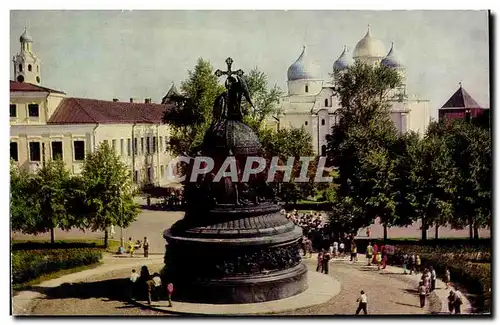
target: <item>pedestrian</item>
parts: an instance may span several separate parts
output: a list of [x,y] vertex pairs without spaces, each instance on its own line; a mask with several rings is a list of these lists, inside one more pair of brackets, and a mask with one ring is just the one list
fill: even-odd
[[354,241],[352,241],[350,247],[350,261],[352,262],[354,261],[355,255],[357,251],[356,245]]
[[358,307],[356,311],[356,314],[357,316],[362,309],[365,315],[367,314],[367,297],[364,291],[363,290],[360,292],[360,296],[357,300],[359,303]]
[[132,239],[132,237],[129,237],[128,246],[128,248],[129,252],[131,258],[132,256],[133,258],[134,254],[135,245]]
[[148,304],[152,305],[151,304],[152,300],[157,301],[159,300],[159,290],[161,286],[161,279],[158,273],[154,273],[152,279],[149,280],[145,283],[147,283],[148,293]]
[[136,287],[138,278],[139,278],[139,274],[137,273],[135,269],[133,269],[130,275],[129,280],[129,295],[128,295],[130,300],[134,300],[137,289]]
[[302,238],[301,243],[301,247],[303,251],[303,256],[306,257],[307,251],[307,242],[308,238],[304,235]]
[[377,264],[377,257],[379,250],[378,245],[375,243],[373,246],[373,255],[374,253],[372,263]]
[[409,274],[412,275],[415,270],[415,255],[413,254],[412,253],[409,257],[409,272],[410,270]]
[[317,260],[317,266],[316,271],[322,273],[323,271],[323,260],[324,250],[322,250],[318,253]]
[[427,291],[427,289],[423,281],[420,281],[418,289],[418,291],[420,299],[420,306],[421,308],[425,307],[425,303]]
[[449,284],[451,280],[450,272],[448,268],[446,268],[445,271],[444,281],[446,286],[446,290],[447,289],[449,288]]
[[437,276],[435,271],[433,267],[431,265],[430,270],[430,280],[431,278],[430,286],[430,290],[431,292],[435,290],[436,288],[436,282]]
[[342,256],[344,256],[345,246],[344,242],[342,241],[341,240],[339,247],[339,250],[340,256],[344,257]]
[[462,299],[463,299],[461,292],[457,289],[455,291],[456,300],[455,298],[454,304],[454,308],[455,314],[461,314],[461,306],[463,303]]
[[409,262],[409,258],[407,253],[406,252],[403,256],[403,270],[404,270],[403,274],[407,275],[407,266]]
[[174,289],[173,283],[168,283],[167,288],[168,301],[169,303],[168,307],[172,307],[172,296]]
[[369,242],[367,247],[366,250],[366,257],[368,261],[368,266],[372,266],[371,265],[373,254],[373,245],[372,247],[371,242]]
[[381,269],[382,255],[383,254],[379,251],[376,256],[376,263],[379,271]]
[[430,276],[428,272],[428,269],[426,268],[423,273],[421,278],[423,282],[425,287],[426,287],[426,294],[428,294],[430,290]]
[[385,269],[387,264],[387,255],[386,246],[384,245],[383,244],[381,248],[382,258],[382,269]]
[[328,251],[324,253],[322,261],[323,265],[323,273],[328,274],[329,270],[329,261],[331,257],[330,253]]
[[309,258],[312,258],[312,254],[313,250],[312,241],[309,237],[307,240],[307,249],[309,254]]
[[420,267],[421,269],[421,259],[419,255],[417,254],[415,258],[415,272],[416,274],[420,272],[421,271]]
[[144,237],[143,249],[144,253],[144,257],[147,258],[148,258],[149,254],[149,243],[147,237]]
[[338,253],[338,242],[335,240],[333,244],[333,257],[337,257]]
[[453,312],[455,308],[455,304],[456,296],[453,290],[450,290],[448,298],[448,309],[450,314],[453,314]]

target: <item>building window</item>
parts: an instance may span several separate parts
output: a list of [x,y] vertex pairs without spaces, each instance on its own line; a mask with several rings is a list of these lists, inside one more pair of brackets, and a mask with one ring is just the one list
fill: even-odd
[[116,151],[117,149],[116,146],[116,139],[112,139],[112,147],[113,151],[117,152]]
[[32,72],[30,71],[32,71],[32,66],[30,63],[28,66],[28,71]]
[[35,162],[40,162],[41,158],[40,142],[30,142],[29,145],[30,157],[30,161]]
[[127,140],[127,154],[130,158],[131,154],[131,140],[129,137]]
[[149,154],[151,153],[150,148],[151,150],[150,143],[150,137],[146,137],[146,153]]
[[321,150],[321,156],[326,156],[326,145],[322,145]]
[[169,146],[169,143],[168,138],[169,137],[165,136],[165,152]]
[[124,139],[120,139],[120,155],[123,156],[124,154]]
[[144,152],[144,139],[145,138],[141,137],[141,154],[145,153]]
[[137,155],[138,153],[138,139],[136,138],[132,139],[134,140],[133,145],[133,151],[134,155]]
[[308,125],[308,121],[305,121],[305,125],[307,126]]
[[19,72],[22,72],[23,70],[22,64],[19,64]]
[[39,72],[39,66],[37,64],[37,72]]
[[76,140],[78,141],[74,141],[74,160],[76,161],[80,161],[85,159],[85,142],[81,140]]
[[62,141],[52,141],[51,146],[52,144],[52,160],[64,159],[63,158],[63,145]]
[[136,181],[136,184],[139,180],[139,176],[138,171],[134,171],[134,179],[133,179],[135,183]]
[[23,75],[19,75],[17,78],[17,80],[19,83],[23,83],[24,81],[24,76]]
[[39,117],[39,105],[37,104],[29,104],[28,107],[28,113],[29,117]]
[[16,104],[10,104],[10,117],[13,118],[17,117],[17,109]]
[[152,169],[151,167],[147,167],[147,182],[150,183],[151,183],[152,179]]
[[17,162],[18,160],[18,143],[16,142],[10,142],[10,158]]
[[305,91],[307,94],[309,89],[308,85],[305,85]]
[[161,165],[160,167],[160,171],[161,179],[165,178],[164,177],[164,165]]
[[156,136],[153,136],[152,149],[153,153],[156,153],[157,152],[157,148],[156,143],[157,139]]
[[161,135],[159,138],[159,149],[160,153],[163,152],[163,138]]
[[323,125],[324,127],[325,123],[325,119],[322,119],[321,121],[321,125]]
[[325,99],[325,107],[326,107],[330,106],[328,104],[328,99]]

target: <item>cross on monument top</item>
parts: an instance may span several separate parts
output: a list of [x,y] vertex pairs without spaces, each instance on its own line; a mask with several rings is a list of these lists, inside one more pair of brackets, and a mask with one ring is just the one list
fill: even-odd
[[223,75],[227,75],[229,77],[233,75],[236,75],[241,77],[244,73],[243,70],[239,69],[235,71],[232,71],[231,68],[234,61],[233,60],[231,57],[229,57],[225,60],[227,67],[227,71],[222,71],[219,69],[216,70],[215,73],[216,76],[219,77]]

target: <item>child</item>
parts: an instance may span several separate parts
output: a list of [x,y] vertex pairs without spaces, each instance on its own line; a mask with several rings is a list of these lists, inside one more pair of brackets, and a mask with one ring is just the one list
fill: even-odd
[[174,288],[173,283],[168,283],[167,288],[168,300],[169,304],[168,307],[172,307],[172,302],[171,300],[172,294],[174,290]]
[[376,261],[378,269],[379,270],[381,269],[382,255],[383,254],[379,251],[378,253],[377,251],[376,260]]
[[131,274],[129,278],[129,299],[132,300],[134,299],[136,290],[137,290],[136,285],[136,283],[139,277],[139,274],[135,271],[137,270],[133,269]]
[[357,316],[362,309],[365,315],[367,314],[367,297],[364,291],[362,290],[360,294],[360,296],[357,300],[359,303],[358,307],[356,311],[356,314]]
[[420,281],[418,289],[420,300],[420,306],[421,308],[425,307],[425,302],[427,291],[427,289],[423,281]]

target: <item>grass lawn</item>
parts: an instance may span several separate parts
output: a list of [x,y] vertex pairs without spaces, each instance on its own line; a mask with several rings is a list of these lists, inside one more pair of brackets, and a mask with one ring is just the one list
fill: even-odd
[[[47,240],[35,240],[31,239],[29,240],[11,240],[11,244],[12,250],[35,249],[67,248],[90,247],[104,248],[104,241],[100,239],[86,239],[64,240],[56,240],[54,246]],[[108,240],[108,247],[104,252],[116,253],[120,246],[120,241],[116,240]]]
[[16,295],[19,291],[28,290],[34,286],[48,280],[55,279],[65,275],[82,271],[95,268],[99,266],[103,263],[101,262],[88,265],[80,266],[68,269],[64,269],[59,271],[46,274],[42,275],[41,276],[24,283],[12,284],[13,295]]

